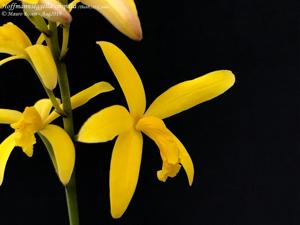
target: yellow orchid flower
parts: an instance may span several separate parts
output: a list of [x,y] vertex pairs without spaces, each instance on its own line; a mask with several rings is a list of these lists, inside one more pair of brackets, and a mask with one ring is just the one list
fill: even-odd
[[0,53],[8,54],[12,56],[6,58],[0,61],[0,66],[12,60],[19,59],[25,59],[31,64],[33,68],[37,73],[40,79],[44,86],[50,90],[52,90],[56,87],[58,74],[57,68],[50,49],[50,47],[39,44],[32,45],[31,41],[25,33],[17,26],[10,22],[0,26]]
[[[72,19],[71,15],[70,14],[66,9],[59,1],[53,0],[19,0],[23,3],[24,12],[30,16],[34,16],[38,15],[43,17],[49,20],[49,21],[58,22],[63,24],[67,24],[71,23]],[[9,4],[12,0],[0,0],[0,8],[2,8]]]
[[122,106],[116,105],[106,108],[91,116],[83,125],[78,135],[78,141],[88,143],[106,142],[118,136],[113,150],[110,169],[110,191],[111,213],[114,218],[120,218],[128,206],[133,195],[137,184],[142,153],[142,132],[150,137],[158,146],[162,160],[162,169],[157,172],[157,176],[160,181],[166,181],[167,178],[176,176],[182,166],[186,173],[190,186],[193,182],[194,170],[192,161],[184,146],[174,134],[167,128],[162,119],[167,118],[213,98],[223,93],[234,84],[235,78],[231,71],[225,70],[216,71],[192,80],[180,83],[172,87],[162,94],[146,109],[146,98],[142,82],[136,70],[124,53],[112,43],[106,42],[98,42],[125,95],[129,110]]
[[140,22],[134,0],[76,0],[68,6],[72,9],[79,1],[86,5],[93,8],[103,15],[114,27],[127,36],[132,39],[138,41],[142,40],[143,35],[142,34],[142,30]]
[[[54,112],[50,113],[53,105],[49,99],[41,99],[32,106],[30,107],[26,107],[23,113],[15,110],[5,109],[0,109],[0,124],[9,124],[14,130],[13,134],[6,138],[0,145],[0,186],[3,181],[6,164],[13,149],[17,146],[21,147],[24,153],[30,158],[33,154],[33,146],[36,142],[35,135],[37,133],[47,140],[51,145],[55,161],[54,163],[56,170],[61,182],[65,185],[69,182],[73,170],[75,159],[75,151],[73,143],[71,139],[64,129],[56,125],[50,124],[50,123],[59,116]],[[107,92],[113,90],[113,87],[109,84],[105,82],[99,82],[71,97],[72,108],[74,109],[84,104],[94,97],[101,93]]]

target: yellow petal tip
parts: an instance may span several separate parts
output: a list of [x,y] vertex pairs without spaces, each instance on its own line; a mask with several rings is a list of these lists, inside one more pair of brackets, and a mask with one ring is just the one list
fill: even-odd
[[111,43],[106,41],[97,41],[96,43],[100,46],[102,50],[108,47],[113,46],[115,46]]
[[70,179],[67,180],[63,180],[60,178],[61,183],[65,186],[68,184]]
[[222,70],[218,71],[215,72],[223,72],[225,77],[227,77],[228,81],[228,86],[229,86],[228,88],[232,87],[234,85],[235,81],[235,76],[232,71],[228,70]]
[[112,210],[111,211],[111,215],[113,219],[117,219],[121,218],[124,212],[120,213],[119,212],[117,213]]
[[99,82],[94,85],[97,86],[99,90],[107,92],[115,90],[115,89],[110,83],[102,81],[103,82]]
[[193,183],[193,177],[194,176],[188,178],[189,187],[190,186],[191,187]]
[[143,38],[143,34],[141,26],[140,25],[138,26],[137,27],[135,31],[131,37],[130,38],[135,41],[141,41]]

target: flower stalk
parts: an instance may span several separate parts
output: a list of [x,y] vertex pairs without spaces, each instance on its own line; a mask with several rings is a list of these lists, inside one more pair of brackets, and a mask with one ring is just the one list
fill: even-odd
[[[69,36],[68,27],[67,32],[63,32],[63,44],[62,49],[60,49],[58,39],[58,35],[56,23],[50,22],[49,27],[51,31],[51,35],[48,40],[56,62],[58,70],[58,80],[60,91],[63,108],[64,115],[63,120],[64,128],[74,142],[74,129],[72,111],[70,91],[67,70],[65,63],[61,61],[61,53],[65,54],[67,48]],[[79,219],[77,199],[76,182],[76,178],[75,169],[74,167],[73,173],[69,182],[65,187],[66,199],[68,209],[69,221],[69,225],[79,225]]]
[[60,105],[53,92],[53,91],[50,90],[45,87],[44,88],[49,98],[52,103],[54,108],[55,108],[56,112],[62,116],[65,117],[66,115],[64,111],[60,106]]
[[48,42],[46,38],[47,43],[51,49],[52,53],[55,58],[56,61],[59,61],[57,60],[60,54],[60,50],[59,46],[58,35],[57,26],[55,22],[50,22],[49,20],[49,26],[48,24],[51,33],[48,40]]
[[[58,66],[58,70],[59,76],[58,75],[59,84],[61,95],[63,106],[63,110],[65,114],[63,118],[63,122],[65,131],[68,133],[73,140],[74,142],[74,130],[72,110],[71,103],[70,91],[68,78],[67,69],[65,64],[60,62]],[[68,208],[69,222],[70,225],[79,225],[79,221],[78,208],[77,199],[76,182],[75,167],[74,169],[70,181],[65,187],[66,199]]]

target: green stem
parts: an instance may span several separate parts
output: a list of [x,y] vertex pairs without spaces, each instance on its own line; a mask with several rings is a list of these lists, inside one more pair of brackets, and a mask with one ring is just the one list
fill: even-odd
[[67,204],[69,217],[69,224],[72,225],[79,225],[79,217],[78,212],[77,195],[76,184],[76,180],[75,169],[68,184],[65,187],[65,191]]
[[[64,128],[69,135],[74,141],[74,131],[72,111],[71,103],[70,98],[70,92],[68,79],[66,65],[63,63],[59,63],[58,67],[59,75],[59,83],[63,105],[63,109],[66,115],[67,116],[63,117]],[[75,167],[69,183],[65,186],[65,190],[67,203],[68,207],[69,219],[70,225],[79,225],[79,220],[77,200],[76,186],[75,171]]]
[[56,112],[62,116],[65,117],[66,115],[66,114],[63,109],[61,109],[60,105],[55,96],[53,92],[53,91],[50,90],[45,87],[45,90],[54,107]]
[[51,30],[51,34],[48,42],[46,38],[47,43],[51,49],[52,53],[56,60],[57,59],[58,59],[60,55],[60,50],[59,46],[58,35],[57,26],[55,22],[49,22],[49,29]]
[[[47,43],[51,49],[57,65],[59,77],[58,78],[59,85],[63,107],[63,110],[65,114],[63,118],[64,129],[68,133],[70,137],[74,140],[74,131],[72,111],[70,95],[70,90],[67,71],[66,65],[62,62],[60,58],[61,54],[61,49],[59,48],[58,33],[56,23],[49,22],[49,28],[51,31],[50,37],[46,39]],[[76,183],[76,179],[75,168],[74,169],[71,178],[69,182],[65,187],[66,200],[68,209],[69,221],[69,225],[79,225],[79,219],[77,199]],[[66,51],[63,49],[67,49],[69,34],[69,32],[63,32],[63,42],[62,51]]]
[[70,91],[68,78],[66,66],[64,63],[59,63],[58,67],[59,75],[58,79],[61,95],[63,106],[63,111],[65,112],[66,116],[64,117],[63,118],[64,127],[66,131],[70,136],[73,140],[74,139],[74,135],[73,118],[72,112]]

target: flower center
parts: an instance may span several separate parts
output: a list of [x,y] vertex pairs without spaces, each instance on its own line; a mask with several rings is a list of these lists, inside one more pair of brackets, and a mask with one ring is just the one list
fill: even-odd
[[179,171],[181,167],[179,153],[179,149],[173,135],[169,129],[167,128],[162,120],[158,118],[149,116],[150,117],[144,117],[139,120],[136,125],[136,130],[141,131],[151,138],[157,145],[160,151],[160,153],[163,163],[162,168],[157,174],[159,181],[165,181],[169,177],[174,177]]
[[22,147],[23,151],[29,156],[33,155],[32,154],[33,146],[36,142],[34,135],[34,133],[43,128],[43,123],[40,115],[37,110],[33,107],[26,107],[22,115],[21,119],[17,122],[13,124],[11,124],[11,126],[15,131],[14,135],[16,144],[17,146]]

